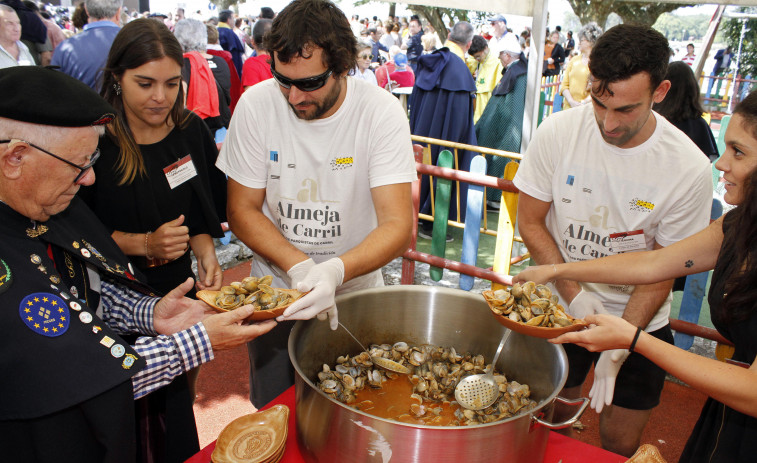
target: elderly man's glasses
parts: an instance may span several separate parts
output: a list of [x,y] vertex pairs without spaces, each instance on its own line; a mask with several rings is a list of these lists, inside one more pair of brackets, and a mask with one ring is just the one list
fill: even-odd
[[100,157],[100,152],[97,148],[94,153],[90,156],[89,161],[85,166],[80,166],[67,160],[44,149],[27,141],[16,139],[11,139],[9,140],[0,140],[0,144],[22,142],[69,165],[79,170],[80,171],[74,179],[74,183],[78,183],[81,179]]
[[311,92],[322,88],[326,83],[328,79],[332,74],[331,69],[319,75],[300,79],[290,79],[280,74],[274,69],[273,62],[270,68],[273,76],[277,83],[282,87],[289,90],[293,86],[304,92]]

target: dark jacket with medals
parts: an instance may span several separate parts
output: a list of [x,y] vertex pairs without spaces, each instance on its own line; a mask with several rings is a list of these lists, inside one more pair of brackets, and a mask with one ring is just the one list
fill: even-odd
[[15,453],[13,461],[135,461],[134,411],[131,378],[145,366],[145,361],[115,332],[96,315],[100,295],[90,289],[87,264],[95,268],[101,280],[124,284],[147,294],[150,289],[134,280],[130,265],[105,228],[81,200],[75,197],[68,209],[42,224],[37,224],[0,202],[0,304],[3,308],[0,341],[0,372],[4,378],[0,385],[0,440],[6,443],[3,448]]

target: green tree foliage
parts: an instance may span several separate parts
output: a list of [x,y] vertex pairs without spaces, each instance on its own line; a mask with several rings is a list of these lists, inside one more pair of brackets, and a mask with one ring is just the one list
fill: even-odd
[[706,15],[694,15],[680,16],[664,13],[658,18],[653,27],[664,35],[668,40],[675,41],[699,41],[705,36],[709,24],[710,16]]
[[[746,19],[746,30],[742,45],[740,59],[740,75],[746,75],[757,76],[757,50],[754,46],[757,41],[757,19]],[[735,55],[738,52],[743,20],[739,18],[724,18],[721,24],[721,30],[726,43],[731,46]],[[757,14],[757,8],[752,7],[740,8],[739,12],[746,13]]]
[[613,12],[621,18],[623,23],[628,23],[653,25],[661,14],[672,11],[680,7],[692,5],[669,3],[643,2],[630,2],[619,0],[567,0],[582,24],[594,21],[605,29],[609,26],[608,19]]
[[238,4],[245,3],[245,0],[209,0],[214,4],[218,6],[218,11],[226,9],[232,9],[238,12]]

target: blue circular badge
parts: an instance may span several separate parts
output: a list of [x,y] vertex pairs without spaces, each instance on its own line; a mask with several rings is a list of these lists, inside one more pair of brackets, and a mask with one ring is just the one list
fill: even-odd
[[58,296],[50,293],[34,293],[24,298],[21,302],[19,308],[19,314],[21,318],[28,327],[36,333],[50,337],[56,337],[66,332],[69,326],[69,310],[64,300]]

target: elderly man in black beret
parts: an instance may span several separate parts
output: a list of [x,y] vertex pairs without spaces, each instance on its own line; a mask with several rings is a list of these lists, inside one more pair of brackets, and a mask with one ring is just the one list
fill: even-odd
[[276,322],[247,325],[239,323],[253,311],[249,306],[224,314],[207,315],[205,304],[183,297],[193,284],[190,279],[161,299],[151,295],[105,228],[76,195],[80,186],[95,182],[92,166],[99,156],[97,145],[104,126],[113,118],[113,109],[83,83],[54,70],[35,67],[18,67],[0,70],[0,182],[0,373],[0,444],[5,461],[30,462],[120,462],[152,461],[153,441],[145,442],[136,423],[134,401],[169,383],[177,375],[213,358],[213,351],[242,344],[270,330]]

